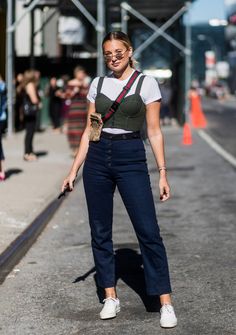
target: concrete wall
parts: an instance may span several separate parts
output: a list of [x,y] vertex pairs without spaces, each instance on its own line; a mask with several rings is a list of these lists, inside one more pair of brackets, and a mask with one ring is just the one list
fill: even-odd
[[[15,35],[15,46],[16,56],[29,56],[30,52],[30,16],[28,13],[27,15],[21,22],[17,27]],[[23,7],[23,3],[19,1],[16,1],[16,8],[15,13],[16,20],[21,16],[25,9]]]
[[[34,39],[34,55],[37,56],[47,55],[49,57],[54,57],[58,56],[59,50],[58,46],[57,33],[57,23],[59,15],[58,12],[45,26],[45,28],[36,35]],[[30,43],[31,25],[30,14],[28,13],[20,23],[17,27],[15,37],[15,44],[16,56],[21,57],[26,57],[30,55]],[[39,8],[34,11],[35,26],[34,31],[38,31],[42,25],[47,19],[51,14],[54,9],[49,9],[45,11],[41,11]],[[16,20],[24,13],[25,9],[21,1],[16,1]]]
[[[52,18],[49,23],[45,26],[44,35],[44,48],[45,54],[49,57],[55,57],[59,56],[59,52],[58,35],[58,23],[59,13],[57,12]],[[54,9],[49,9],[45,14],[45,20],[56,10]]]

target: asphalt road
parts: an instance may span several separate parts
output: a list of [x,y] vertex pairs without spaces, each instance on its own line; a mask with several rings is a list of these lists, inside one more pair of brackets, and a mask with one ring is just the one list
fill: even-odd
[[236,99],[228,101],[219,101],[215,99],[205,98],[203,100],[203,108],[207,118],[208,124],[207,133],[211,135],[213,139],[221,145],[221,146],[235,157],[236,157]]
[[69,195],[38,240],[0,287],[0,335],[104,335],[150,335],[154,334],[189,335],[234,335],[236,330],[235,317],[236,297],[233,288],[235,284],[235,217],[236,185],[235,170],[209,147],[196,133],[193,137],[194,145],[190,147],[181,147],[181,131],[177,129],[166,133],[166,147],[169,172],[169,179],[172,189],[172,200],[164,204],[159,204],[158,197],[155,163],[148,146],[149,167],[162,235],[167,249],[173,288],[173,299],[179,322],[178,327],[169,331],[159,328],[159,317],[157,300],[149,300],[145,294],[142,263],[136,238],[119,195],[115,194],[114,223],[114,244],[116,252],[117,270],[117,284],[118,294],[121,301],[121,311],[116,319],[102,322],[98,317],[101,306],[99,302],[100,292],[97,288],[90,243],[87,213],[82,182],[77,185],[75,191]]

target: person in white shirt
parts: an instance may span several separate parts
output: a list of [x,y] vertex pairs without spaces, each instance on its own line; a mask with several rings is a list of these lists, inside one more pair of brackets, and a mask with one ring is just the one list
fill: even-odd
[[120,304],[115,287],[115,262],[112,241],[112,229],[113,197],[116,186],[117,187],[128,212],[138,239],[143,261],[147,295],[159,295],[161,306],[161,313],[160,326],[167,328],[177,326],[177,320],[171,301],[171,289],[166,252],[159,230],[148,172],[144,145],[140,137],[140,133],[144,120],[146,120],[148,137],[157,163],[157,170],[160,174],[159,185],[161,202],[170,198],[170,189],[167,179],[167,171],[165,161],[163,136],[160,127],[160,101],[161,97],[158,84],[154,78],[146,76],[140,73],[135,80],[131,88],[114,113],[103,123],[100,141],[89,141],[90,127],[90,116],[97,112],[103,117],[107,114],[111,106],[135,72],[132,56],[133,50],[128,36],[121,32],[111,32],[104,39],[102,44],[104,57],[107,67],[112,71],[111,75],[94,79],[92,83],[87,97],[89,102],[87,127],[84,131],[78,152],[68,176],[63,180],[62,191],[68,188],[72,190],[74,181],[80,167],[84,162],[83,173],[83,179],[88,209],[92,240],[92,247],[97,276],[98,285],[104,289],[105,294],[104,305],[100,315],[101,320],[115,317],[120,310]]

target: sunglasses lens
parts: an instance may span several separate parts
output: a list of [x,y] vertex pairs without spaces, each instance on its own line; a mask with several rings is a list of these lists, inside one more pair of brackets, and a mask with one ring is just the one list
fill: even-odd
[[[117,60],[119,60],[123,59],[125,52],[125,50],[123,53],[121,52],[116,53],[114,56]],[[114,55],[104,55],[104,59],[106,62],[110,62],[112,60],[113,56]]]
[[115,56],[117,60],[121,60],[123,57],[124,56],[120,53],[117,53]]

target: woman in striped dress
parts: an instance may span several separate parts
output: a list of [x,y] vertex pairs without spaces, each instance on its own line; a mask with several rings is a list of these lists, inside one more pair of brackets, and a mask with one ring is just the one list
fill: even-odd
[[70,99],[71,102],[67,117],[67,135],[69,144],[72,151],[73,155],[75,155],[79,146],[82,135],[86,124],[87,116],[87,102],[86,98],[88,91],[88,77],[86,72],[84,68],[80,66],[77,66],[74,71],[74,79],[70,80],[67,87],[66,93],[66,97]]

